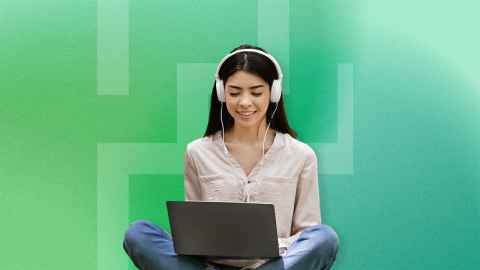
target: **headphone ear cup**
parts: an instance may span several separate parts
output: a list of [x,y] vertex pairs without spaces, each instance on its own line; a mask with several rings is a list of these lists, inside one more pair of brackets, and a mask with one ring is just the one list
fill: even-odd
[[216,79],[216,87],[217,97],[220,102],[225,102],[224,90],[223,81],[220,79]]
[[272,84],[271,91],[271,99],[270,97],[271,102],[275,103],[279,102],[281,95],[282,88],[281,85],[281,81],[279,80],[274,80]]

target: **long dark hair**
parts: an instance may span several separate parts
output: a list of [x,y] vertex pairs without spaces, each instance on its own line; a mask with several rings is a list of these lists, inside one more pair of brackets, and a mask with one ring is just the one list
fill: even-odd
[[[274,79],[278,79],[278,74],[274,65],[270,59],[260,54],[253,52],[241,52],[229,57],[223,64],[219,71],[219,77],[225,83],[231,75],[238,71],[244,71],[259,76],[268,83],[271,88]],[[211,96],[210,108],[208,124],[204,136],[208,136],[213,134],[222,129],[220,118],[220,109],[221,103],[217,98],[215,82],[214,80]],[[296,133],[288,124],[286,113],[284,107],[283,94],[279,101],[277,109],[270,125],[271,128],[277,131],[290,134],[294,138],[298,137]],[[225,103],[223,102],[222,115],[225,131],[229,130],[234,125],[234,120],[227,110]],[[234,49],[229,53],[242,49],[255,49],[267,52],[260,47],[244,44]],[[275,108],[275,104],[270,102],[268,106],[266,115],[267,125]]]

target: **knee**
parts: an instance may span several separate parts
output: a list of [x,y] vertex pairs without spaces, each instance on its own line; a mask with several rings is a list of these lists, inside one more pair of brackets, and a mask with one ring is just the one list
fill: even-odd
[[138,220],[131,223],[124,236],[124,247],[128,247],[130,248],[137,247],[142,243],[144,239],[143,238],[144,236],[146,231],[154,225],[149,221],[147,220]]
[[323,224],[319,224],[312,227],[312,231],[313,235],[312,240],[314,243],[314,248],[316,253],[321,256],[326,256],[329,258],[335,258],[337,254],[339,246],[339,238],[335,230],[331,227],[327,225]]

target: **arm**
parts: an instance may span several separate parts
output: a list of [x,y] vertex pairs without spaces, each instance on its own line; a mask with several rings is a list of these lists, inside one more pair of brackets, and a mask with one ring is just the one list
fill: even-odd
[[197,172],[194,162],[190,154],[187,146],[184,157],[184,185],[185,191],[184,195],[185,197],[185,201],[201,200],[201,190]]
[[279,238],[279,247],[289,247],[300,235],[303,230],[309,226],[321,223],[320,203],[318,181],[317,159],[314,151],[310,148],[308,148],[307,155],[303,169],[300,175],[297,187],[292,224],[291,236],[286,238]]

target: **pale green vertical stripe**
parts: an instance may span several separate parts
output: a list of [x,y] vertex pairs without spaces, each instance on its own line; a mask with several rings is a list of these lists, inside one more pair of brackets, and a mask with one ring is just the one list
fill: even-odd
[[121,251],[122,237],[127,225],[129,204],[128,179],[128,164],[121,160],[121,155],[127,154],[117,149],[113,149],[115,146],[108,144],[98,144],[97,147],[97,269],[102,270],[113,269],[126,270],[128,263],[127,257]]
[[257,42],[260,47],[264,48],[275,57],[281,66],[284,75],[283,86],[283,93],[288,95],[289,91],[290,63],[289,64],[290,41],[290,31],[289,27],[290,17],[290,11],[289,0],[257,0],[257,19],[258,23],[257,30]]
[[97,95],[129,95],[129,0],[99,0],[97,3]]
[[312,148],[316,151],[319,161],[319,174],[344,174],[351,175],[354,173],[353,136],[354,130],[353,113],[354,91],[353,79],[354,73],[353,64],[349,63],[344,63],[337,66],[337,143],[315,143],[311,144]]

